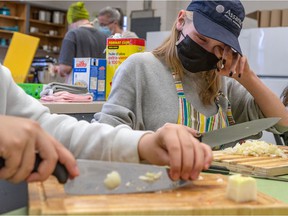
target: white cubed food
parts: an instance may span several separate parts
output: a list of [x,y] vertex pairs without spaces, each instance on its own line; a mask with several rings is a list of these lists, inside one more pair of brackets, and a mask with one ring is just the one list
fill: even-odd
[[234,174],[236,175],[229,176],[227,188],[226,193],[227,198],[231,199],[237,202],[244,202],[253,201],[257,199],[257,188],[256,181],[255,179],[251,177],[243,176],[240,174]]

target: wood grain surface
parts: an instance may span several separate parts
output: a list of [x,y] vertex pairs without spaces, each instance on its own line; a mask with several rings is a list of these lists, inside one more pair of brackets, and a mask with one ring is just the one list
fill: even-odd
[[[266,176],[273,176],[284,175],[288,174],[288,158],[276,157],[257,157],[253,156],[233,155],[226,154],[222,151],[213,151],[213,163],[211,164],[218,166],[225,167],[231,171],[234,172],[244,173],[251,174]],[[288,156],[288,147],[281,147],[284,151]]]
[[130,194],[73,196],[65,194],[63,185],[59,184],[53,176],[43,183],[30,183],[28,187],[29,191],[29,215],[56,215],[76,214],[85,215],[89,214],[98,215],[134,215],[138,214],[147,215],[182,215],[186,214],[195,215],[279,215],[287,215],[288,209],[288,204],[285,204],[269,196],[262,193],[258,193],[257,201],[241,203],[237,203],[226,198],[225,194],[227,183],[227,177],[220,174],[201,173],[201,177],[184,188],[171,191],[150,193],[144,193]]

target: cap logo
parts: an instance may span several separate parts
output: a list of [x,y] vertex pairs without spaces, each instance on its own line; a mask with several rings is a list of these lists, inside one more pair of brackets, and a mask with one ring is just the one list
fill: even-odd
[[219,13],[223,13],[225,9],[223,5],[217,5],[216,7],[216,11]]
[[236,25],[239,27],[237,28],[241,28],[242,26],[242,20],[236,15],[232,12],[230,11],[232,10],[227,10],[229,11],[226,11],[224,16],[230,20]]
[[[241,28],[242,24],[242,22],[240,18],[232,12],[230,11],[232,10],[227,10],[224,15],[227,18],[235,24],[240,28]],[[223,13],[225,11],[225,7],[224,6],[219,4],[219,5],[216,6],[216,11],[219,13]]]

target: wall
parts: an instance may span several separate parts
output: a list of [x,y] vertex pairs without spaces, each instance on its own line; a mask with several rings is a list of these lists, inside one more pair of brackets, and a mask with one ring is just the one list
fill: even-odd
[[[177,16],[178,11],[181,9],[185,9],[190,2],[190,0],[177,1],[167,0],[152,0],[152,7],[155,11],[155,16],[161,16],[161,31],[166,31],[170,29],[174,21]],[[95,17],[96,13],[102,8],[108,6],[120,7],[128,17],[128,29],[130,26],[130,14],[132,10],[143,10],[143,0],[130,0],[106,1],[102,0],[98,1],[84,1],[86,6],[91,16]],[[288,8],[288,1],[258,0],[250,1],[252,0],[243,0],[242,2],[244,6],[247,14],[256,10],[281,9]],[[76,1],[43,1],[28,1],[29,2],[33,2],[33,4],[46,5],[52,7],[57,7],[61,9],[67,9],[71,3]],[[257,27],[257,23],[254,19],[246,18],[244,22],[244,28],[250,28]]]

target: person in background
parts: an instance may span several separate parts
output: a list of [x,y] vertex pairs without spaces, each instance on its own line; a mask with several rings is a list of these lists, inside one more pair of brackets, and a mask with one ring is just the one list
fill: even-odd
[[151,130],[155,131],[166,123],[176,123],[188,126],[202,133],[230,126],[230,125],[268,117],[278,117],[282,118],[275,127],[271,128],[270,131],[278,134],[288,130],[288,113],[281,101],[268,87],[264,85],[254,72],[250,69],[247,59],[242,53],[238,39],[245,15],[245,11],[241,2],[237,0],[229,1],[207,1],[193,0],[188,6],[186,10],[181,10],[172,28],[171,35],[157,48],[151,52],[136,53],[129,56],[117,69],[113,81],[111,92],[101,111],[94,115],[94,121],[106,123],[116,126],[120,124],[126,124],[136,130]]
[[123,29],[123,13],[121,9],[119,8],[113,8],[108,6],[100,10],[100,11],[97,17],[100,28],[100,30],[104,33],[109,36],[114,35],[118,33],[120,34],[122,38],[138,38],[138,36],[133,32],[126,30],[125,32]]
[[[195,130],[181,125],[171,124],[167,124],[160,128],[156,132],[148,131],[139,131],[133,130],[126,125],[120,125],[115,128],[107,124],[95,123],[89,123],[83,120],[79,122],[76,118],[66,115],[51,114],[48,108],[43,105],[36,99],[26,94],[14,81],[8,68],[0,65],[0,119],[1,123],[0,128],[0,156],[6,160],[5,167],[0,170],[0,178],[9,180],[13,182],[18,182],[25,179],[32,180],[44,180],[52,171],[57,160],[64,163],[72,178],[78,175],[74,158],[62,147],[66,147],[73,155],[76,159],[89,159],[137,163],[144,162],[159,165],[166,165],[170,166],[170,176],[174,179],[196,179],[201,171],[208,168],[212,161],[212,151],[206,144],[199,142],[197,138],[199,135]],[[35,158],[32,154],[38,151],[44,160],[38,173],[30,175],[31,168]],[[54,139],[47,135],[50,134]],[[44,129],[48,134],[43,131]]]
[[66,84],[72,84],[72,77],[73,59],[77,57],[105,58],[106,56],[105,52],[107,36],[98,30],[90,23],[89,18],[89,13],[85,7],[83,2],[72,3],[67,12],[67,21],[69,25],[69,30],[66,34],[63,40],[59,56],[59,65],[55,69],[62,77],[66,77]]

